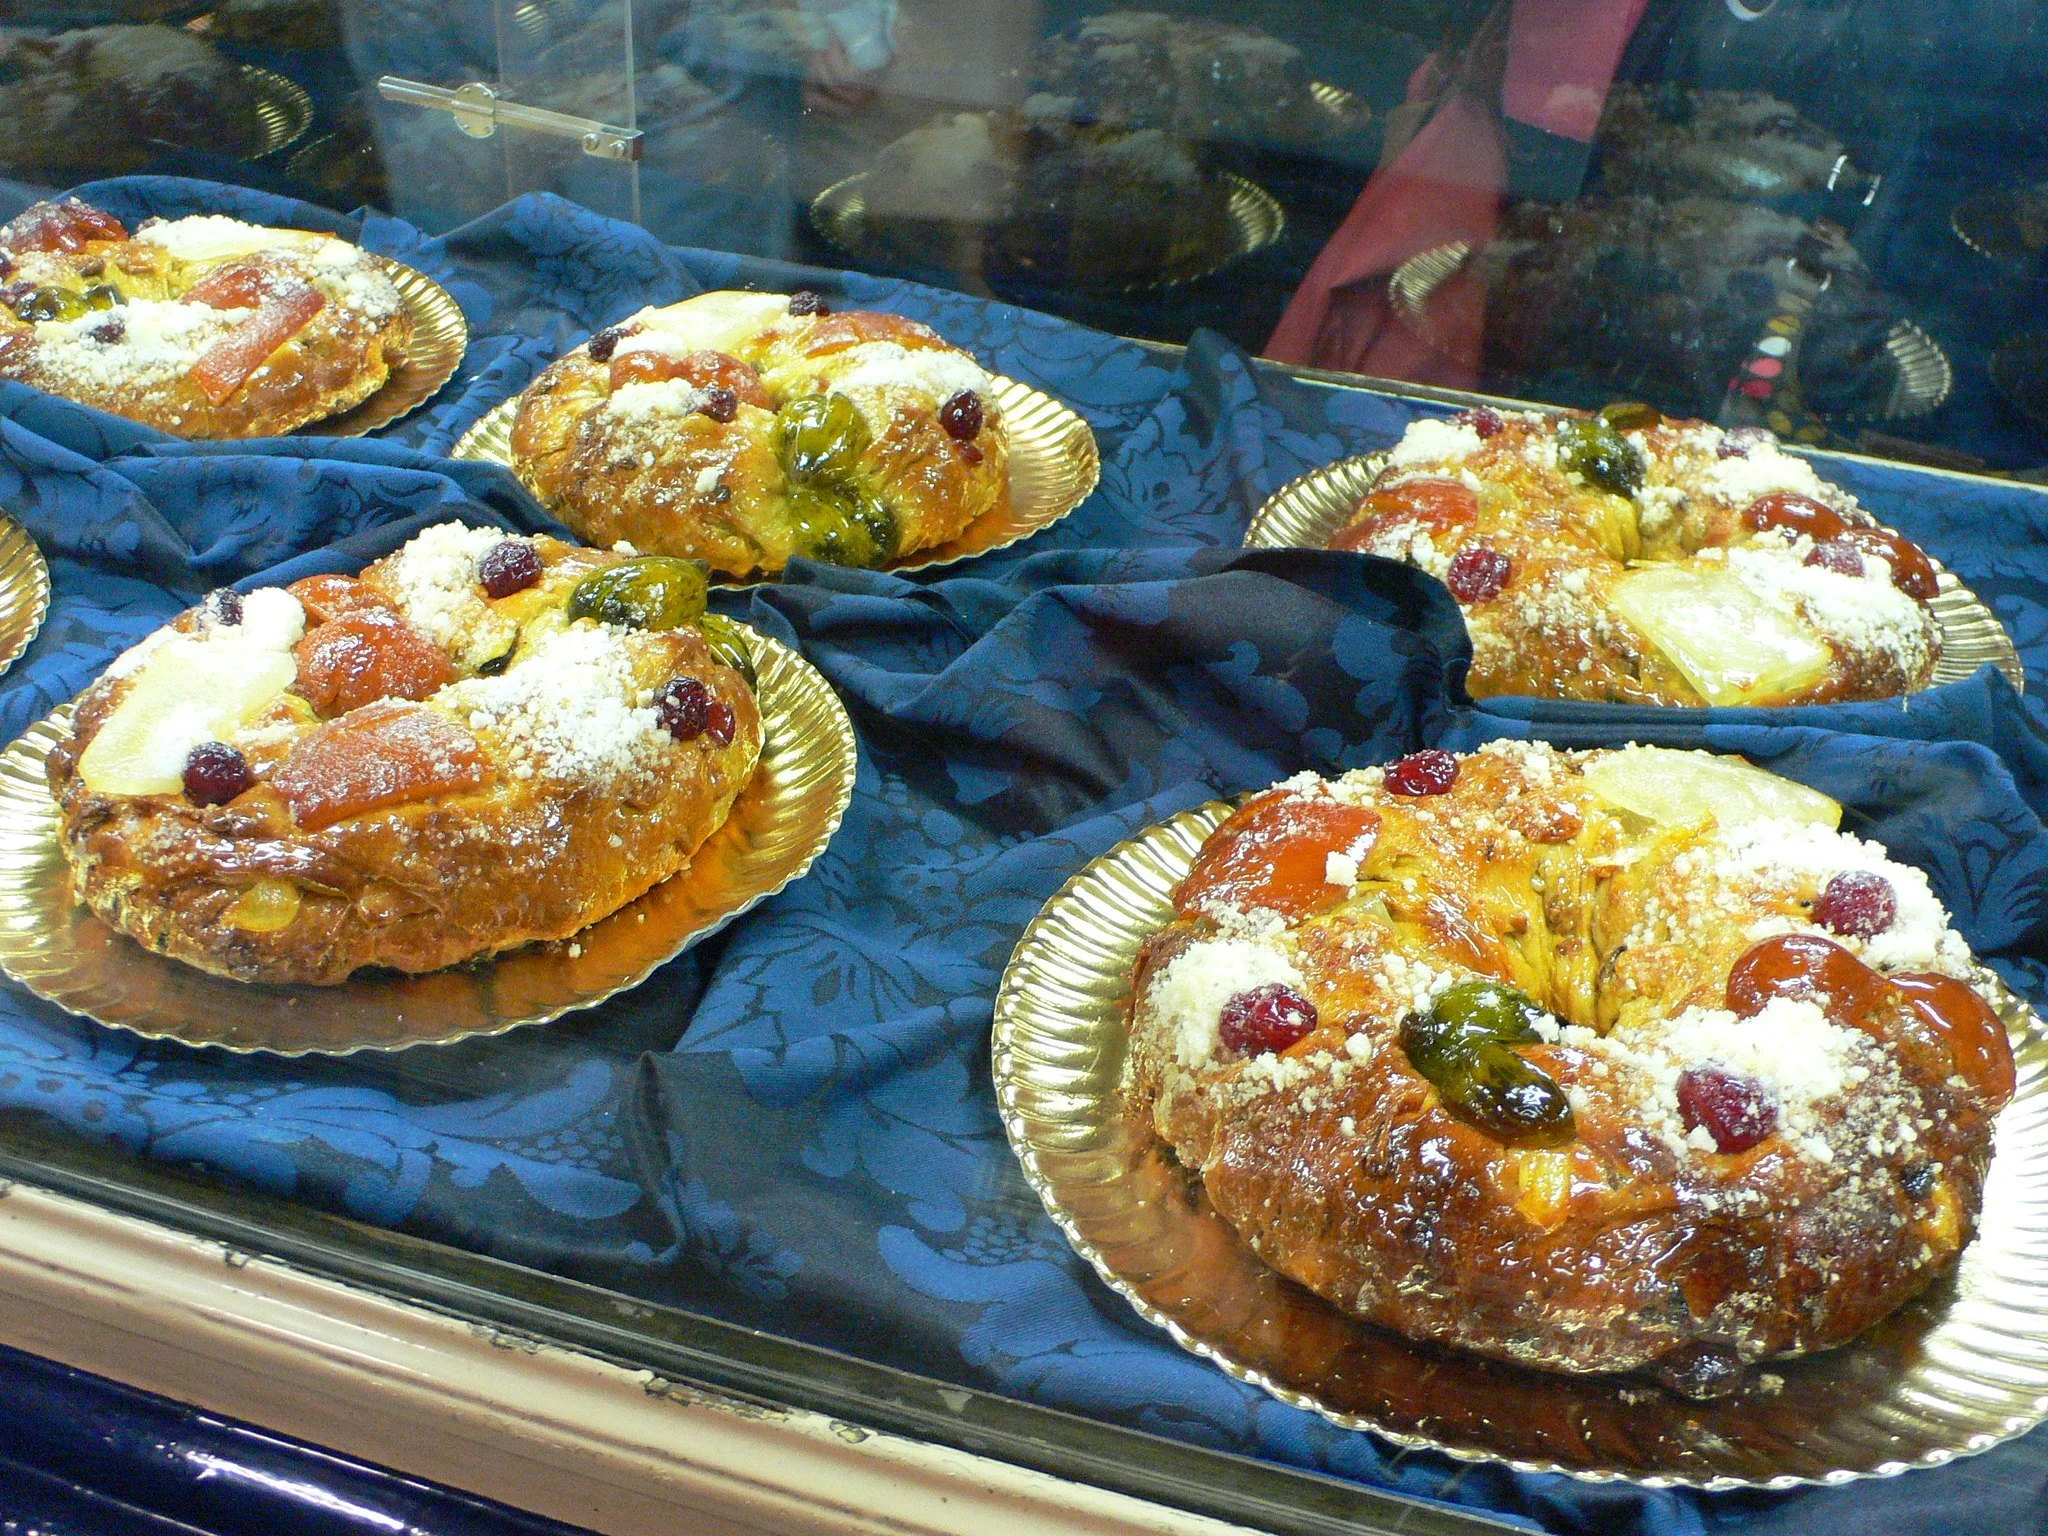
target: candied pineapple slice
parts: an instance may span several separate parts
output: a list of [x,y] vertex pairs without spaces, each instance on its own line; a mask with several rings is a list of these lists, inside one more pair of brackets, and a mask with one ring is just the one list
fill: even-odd
[[1761,704],[1783,698],[1821,680],[1832,655],[1817,633],[1795,615],[1770,604],[1724,567],[1696,562],[1688,565],[1662,564],[1630,571],[1614,586],[1611,599],[1614,609],[1673,664],[1710,705]]
[[1590,761],[1583,770],[1584,781],[1608,805],[1667,827],[1690,826],[1712,821],[1733,825],[1755,820],[1777,819],[1837,828],[1841,818],[1841,806],[1824,794],[1756,768],[1740,758],[1646,746],[1631,746]]
[[88,789],[117,796],[182,793],[184,764],[192,749],[205,741],[223,740],[264,712],[294,680],[296,668],[289,654],[249,653],[230,667],[202,655],[200,646],[181,637],[159,646],[132,678],[130,688],[80,756],[79,772]]

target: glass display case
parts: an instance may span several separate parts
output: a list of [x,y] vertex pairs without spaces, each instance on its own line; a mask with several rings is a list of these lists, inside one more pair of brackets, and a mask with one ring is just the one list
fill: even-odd
[[[205,999],[0,991],[1,1277],[23,1308],[5,1342],[196,1399],[218,1354],[207,1406],[596,1529],[629,1529],[666,1476],[735,1529],[923,1529],[1390,1531],[1953,1530],[2037,1522],[2048,1385],[2018,1349],[1997,1403],[1936,1448],[1858,1419],[1862,1459],[1714,1482],[1711,1465],[1575,1482],[1571,1457],[1472,1455],[1456,1433],[1379,1438],[1154,1324],[1074,1250],[1013,1151],[1015,1094],[989,1066],[997,987],[1028,922],[1081,866],[1151,824],[1288,776],[1498,735],[1715,746],[1809,769],[1865,831],[1976,816],[1939,892],[2019,994],[2048,986],[2048,724],[2013,685],[2048,683],[2040,562],[2048,471],[2048,20],[2024,5],[1895,12],[1860,0],[1386,0],[1385,4],[1036,0],[0,0],[0,220],[72,188],[125,219],[211,212],[334,232],[423,271],[460,313],[469,351],[422,407],[364,437],[195,446],[61,420],[0,378],[0,506],[42,545],[49,616],[0,689],[7,738],[23,740],[132,642],[214,587],[354,568],[436,518],[554,527],[471,436],[554,359],[645,305],[740,286],[910,314],[1072,412],[1098,446],[1102,489],[1069,518],[971,564],[873,573],[814,566],[710,601],[803,654],[848,704],[850,806],[795,883],[593,1005],[401,1050],[262,1049],[161,1021],[206,1015]],[[1283,486],[1451,407],[1598,408],[1615,399],[1781,439],[1915,537],[1932,537],[2011,639],[1965,703],[1699,724],[1479,706],[1436,666],[1448,604],[1281,553],[1240,554],[1251,515]],[[0,763],[0,886],[30,878],[10,798],[42,768]],[[612,1509],[546,1492],[583,1455],[624,1494]],[[98,1297],[91,1253],[152,1281]],[[43,919],[6,909],[13,976]],[[494,1472],[488,1434],[547,1447]],[[747,1493],[720,1481],[724,1455],[760,1459]],[[1904,741],[1955,771],[1948,801]]]

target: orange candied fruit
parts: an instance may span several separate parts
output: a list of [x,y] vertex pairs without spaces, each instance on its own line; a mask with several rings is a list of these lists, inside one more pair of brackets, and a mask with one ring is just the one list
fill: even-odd
[[1327,861],[1330,853],[1354,854],[1362,840],[1368,849],[1377,836],[1381,820],[1377,810],[1321,796],[1305,797],[1275,790],[1253,800],[1227,820],[1212,834],[1175,893],[1176,910],[1184,916],[1211,901],[1242,909],[1267,908],[1294,919],[1341,899],[1347,892],[1327,879]]
[[345,818],[446,793],[476,788],[484,782],[488,772],[479,744],[467,729],[439,714],[406,702],[388,701],[363,708],[323,725],[298,742],[268,780],[286,799],[300,828],[313,832]]
[[1403,524],[1418,524],[1436,534],[1469,531],[1476,523],[1480,506],[1475,492],[1461,481],[1438,478],[1419,478],[1371,492],[1363,500],[1353,521],[1331,540],[1330,548],[1355,551],[1364,549],[1385,530]]

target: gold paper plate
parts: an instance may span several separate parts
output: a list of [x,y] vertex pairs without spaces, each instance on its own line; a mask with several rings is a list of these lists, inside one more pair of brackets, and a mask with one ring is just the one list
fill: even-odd
[[453,1041],[539,1023],[597,1004],[644,981],[657,968],[805,873],[836,831],[850,799],[855,771],[855,740],[845,710],[821,676],[798,654],[749,630],[765,736],[760,765],[725,821],[681,873],[566,941],[528,946],[478,963],[423,975],[376,971],[330,987],[241,984],[153,954],[76,905],[58,838],[58,810],[44,778],[44,758],[68,730],[73,705],[65,705],[34,726],[0,756],[0,971],[65,1010],[151,1038],[284,1055],[329,1054]]
[[[1271,193],[1248,179],[1227,171],[1207,172],[1211,194],[1220,200],[1224,214],[1213,239],[1173,255],[1163,267],[1136,280],[1071,273],[1039,274],[1040,279],[1083,291],[1138,293],[1191,283],[1276,242],[1285,230],[1285,212]],[[822,238],[863,265],[914,262],[944,265],[940,248],[904,250],[880,236],[868,222],[865,190],[868,172],[861,172],[826,187],[809,204],[809,220]],[[988,225],[997,281],[1007,266],[999,252],[1001,223]],[[1026,269],[1016,275],[1032,276]]]
[[[952,563],[1012,545],[1054,524],[1074,510],[1095,489],[1100,473],[1099,451],[1090,427],[1076,412],[1042,392],[1005,376],[991,375],[991,393],[1010,430],[1010,493],[1008,505],[990,510],[947,544],[909,552],[886,563],[883,570],[909,572]],[[512,467],[511,436],[520,396],[497,405],[464,434],[451,456]],[[758,583],[718,577],[720,585],[744,586]]]
[[[1380,453],[1341,460],[1296,478],[1269,497],[1254,516],[1244,538],[1244,548],[1326,548],[1329,539],[1348,523],[1388,456]],[[1998,668],[2018,691],[2025,691],[2025,671],[2009,636],[1996,616],[1960,581],[1930,556],[1937,574],[1938,590],[1930,605],[1942,638],[1942,652],[1928,687],[1965,680],[1987,662]]]
[[397,421],[425,403],[447,383],[461,363],[468,340],[467,322],[454,298],[433,279],[407,265],[382,256],[374,256],[397,289],[414,326],[405,361],[392,371],[385,384],[359,405],[346,412],[297,428],[297,435],[349,437],[364,435]]
[[1348,1428],[1373,1430],[1401,1445],[1590,1480],[1723,1488],[1834,1483],[1939,1464],[2020,1434],[2048,1415],[2048,1285],[2042,1284],[2041,1255],[2048,1247],[2048,1045],[2039,1022],[2001,987],[1991,990],[2015,1042],[2019,1091],[1999,1119],[1979,1238],[1932,1291],[1838,1351],[1766,1366],[1784,1385],[1772,1393],[1760,1376],[1736,1396],[1699,1404],[1630,1378],[1550,1376],[1418,1344],[1353,1320],[1262,1264],[1120,1098],[1131,971],[1141,942],[1171,919],[1171,893],[1209,832],[1235,807],[1219,800],[1153,827],[1089,864],[1040,910],[1015,950],[994,1006],[993,1079],[1006,1130],[1028,1180],[1078,1252],[1148,1320],[1234,1377]]
[[4,672],[23,655],[42,625],[50,603],[50,576],[44,557],[24,527],[0,513],[0,672]]
[[248,158],[257,159],[276,153],[294,143],[306,133],[314,119],[313,104],[307,91],[296,82],[271,70],[247,64],[240,66],[240,72],[248,83],[256,114],[263,130],[262,143]]

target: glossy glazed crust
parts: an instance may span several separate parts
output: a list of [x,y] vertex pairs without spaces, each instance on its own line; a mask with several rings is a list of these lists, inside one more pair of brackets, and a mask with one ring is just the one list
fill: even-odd
[[[610,362],[593,361],[583,346],[549,366],[521,398],[512,434],[514,469],[547,507],[583,539],[602,546],[624,539],[640,550],[702,560],[716,571],[735,576],[775,573],[798,551],[784,468],[777,455],[777,407],[798,396],[827,393],[863,362],[868,342],[965,358],[928,328],[894,315],[855,311],[823,316],[784,316],[718,348],[757,373],[767,404],[742,403],[729,423],[699,413],[628,421],[603,408],[612,391]],[[891,510],[899,527],[899,555],[940,546],[959,536],[975,520],[1008,504],[1008,431],[995,402],[984,395],[985,424],[970,446],[955,441],[938,425],[937,402],[928,393],[905,388],[862,396],[875,438],[861,459],[857,483]]]
[[[1613,589],[1641,563],[1683,561],[1750,540],[1740,521],[1743,505],[1707,487],[1715,451],[1695,422],[1665,421],[1641,434],[1651,501],[1638,502],[1577,481],[1537,453],[1552,431],[1548,419],[1503,412],[1505,426],[1468,457],[1439,465],[1424,463],[1382,471],[1378,486],[1441,474],[1478,489],[1478,520],[1465,530],[1402,523],[1371,537],[1370,502],[1331,542],[1333,547],[1363,549],[1422,565],[1441,578],[1450,559],[1480,545],[1509,557],[1513,573],[1497,596],[1460,603],[1474,647],[1466,685],[1473,697],[1520,695],[1599,702],[1695,706],[1706,703],[1692,681],[1613,607]],[[1940,657],[1940,630],[1923,603],[1905,649],[1852,645],[1844,634],[1821,629],[1833,658],[1823,675],[1806,687],[1750,702],[1777,706],[1891,698],[1926,686]],[[1875,526],[1844,497],[1840,509],[1851,524]]]
[[[188,439],[205,440],[278,436],[354,408],[379,390],[404,361],[413,325],[403,306],[379,319],[331,297],[318,313],[267,356],[260,366],[224,400],[212,401],[190,374],[166,380],[88,383],[51,366],[31,327],[0,305],[0,375]],[[177,300],[224,261],[180,261],[149,241],[93,241],[77,252],[23,255],[18,276],[79,291],[116,273],[124,295]],[[281,278],[297,279],[334,293],[332,277],[298,253],[278,249],[251,257]]]
[[[1877,1156],[1861,1143],[1863,1109],[1830,1110],[1822,1132],[1835,1161],[1800,1155],[1781,1131],[1746,1152],[1701,1154],[1673,1148],[1593,1053],[1564,1042],[1520,1048],[1573,1098],[1577,1139],[1556,1149],[1510,1147],[1449,1112],[1397,1041],[1409,1003],[1387,990],[1379,961],[1388,950],[1520,986],[1558,1015],[1626,1040],[1689,1004],[1717,1006],[1753,919],[1803,915],[1810,892],[1791,885],[1695,935],[1619,949],[1657,890],[1683,889],[1692,834],[1669,836],[1647,848],[1571,782],[1534,783],[1508,758],[1472,755],[1454,793],[1431,801],[1382,797],[1383,824],[1356,889],[1293,924],[1319,1027],[1285,1054],[1307,1070],[1276,1091],[1242,1058],[1189,1070],[1149,1002],[1174,956],[1217,931],[1209,916],[1185,915],[1148,942],[1136,974],[1127,1098],[1263,1260],[1349,1313],[1406,1335],[1540,1368],[1576,1372],[1619,1371],[1683,1360],[1701,1347],[1746,1362],[1838,1345],[1895,1309],[1944,1271],[1974,1231],[1996,1108],[1951,1077],[1946,1050],[1914,1039],[1895,1052],[1896,1079],[1873,1079],[1923,1126],[1916,1148]],[[1915,1199],[1897,1177],[1908,1160],[1938,1162],[1941,1175]],[[1370,1038],[1369,1060],[1345,1045],[1354,1033]],[[1233,837],[1245,812],[1211,838]]]
[[[48,758],[48,778],[62,813],[61,836],[77,893],[100,918],[153,950],[217,975],[248,982],[332,984],[369,965],[423,973],[532,942],[565,938],[625,905],[681,869],[725,819],[754,770],[761,747],[760,711],[744,678],[717,660],[694,628],[643,636],[634,658],[634,677],[650,689],[678,674],[699,678],[734,712],[734,738],[722,748],[705,738],[670,745],[651,781],[609,786],[516,774],[488,731],[479,733],[488,772],[478,787],[357,814],[310,832],[299,827],[285,798],[263,777],[288,755],[287,743],[257,757],[258,784],[227,805],[200,808],[182,795],[116,796],[92,792],[77,772],[79,759],[131,683],[104,680],[82,697],[71,734]],[[540,538],[548,573],[540,586],[490,606],[523,622],[560,604],[580,576],[621,558]],[[296,917],[275,932],[253,932],[235,922],[236,903],[261,879],[289,881],[299,893]],[[197,610],[177,621],[190,630]],[[363,573],[375,585],[380,565]]]

